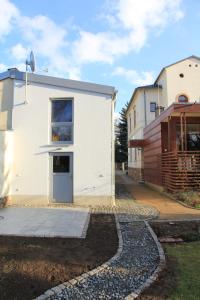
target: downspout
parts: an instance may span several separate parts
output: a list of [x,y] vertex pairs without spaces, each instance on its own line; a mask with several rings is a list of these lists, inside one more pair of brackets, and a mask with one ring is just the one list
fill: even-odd
[[[144,182],[144,177],[142,172],[142,168],[144,171],[144,150],[142,147],[141,156],[141,168],[140,181],[143,182]],[[144,88],[144,113],[145,121],[145,125],[144,127],[148,126],[147,125],[147,114],[146,99],[146,92]]]
[[114,128],[114,111],[116,100],[117,90],[115,90],[111,101],[111,188],[112,202],[112,206],[116,206],[115,197],[115,192],[114,188],[115,184],[115,156],[114,147],[115,143]]
[[160,105],[160,100],[159,87],[159,83],[158,86],[158,115],[160,115],[160,108],[161,110]]
[[144,88],[144,108],[145,122],[145,127],[147,124],[147,115],[146,102],[146,92]]

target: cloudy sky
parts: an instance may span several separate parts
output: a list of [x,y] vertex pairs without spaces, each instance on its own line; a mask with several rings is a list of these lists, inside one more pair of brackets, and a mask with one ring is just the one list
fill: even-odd
[[37,63],[37,73],[45,74],[43,70],[47,68],[50,75],[111,85],[115,86],[118,91],[117,112],[130,98],[133,90],[137,85],[151,84],[162,67],[192,54],[200,56],[200,0],[89,0],[29,0],[0,0],[0,73],[10,67],[17,67],[24,71],[24,61],[30,50],[34,51]]

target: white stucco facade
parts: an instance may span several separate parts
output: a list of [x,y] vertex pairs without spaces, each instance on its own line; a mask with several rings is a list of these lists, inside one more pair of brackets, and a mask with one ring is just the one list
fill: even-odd
[[[15,202],[26,202],[26,199],[32,203],[48,203],[51,199],[51,176],[50,153],[72,153],[73,157],[73,202],[86,204],[89,202],[98,201],[107,202],[112,201],[114,194],[114,135],[113,128],[114,94],[104,93],[105,88],[101,90],[101,86],[94,87],[92,91],[89,90],[90,85],[86,90],[81,90],[74,88],[61,87],[55,85],[30,81],[27,90],[27,103],[24,103],[25,99],[25,88],[24,81],[13,79],[13,97],[12,120],[13,143],[12,164],[11,176],[9,182],[9,195],[11,200]],[[72,143],[51,144],[51,99],[66,99],[71,97],[73,105],[73,139]]]

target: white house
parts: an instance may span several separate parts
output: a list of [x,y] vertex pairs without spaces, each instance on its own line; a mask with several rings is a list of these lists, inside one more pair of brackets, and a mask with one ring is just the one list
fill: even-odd
[[16,69],[10,69],[0,75],[0,197],[8,197],[8,201],[12,203],[20,203],[33,205],[53,203],[102,204],[110,204],[114,195],[114,129],[113,118],[116,92],[113,87],[34,74],[28,72],[28,85],[25,84],[25,73],[21,72]]
[[[129,146],[131,140],[131,146],[129,147],[128,168],[129,175],[140,181],[144,179],[144,162],[146,156],[146,168],[152,168],[152,175],[154,171],[152,166],[150,166],[153,159],[151,155],[156,155],[158,150],[160,154],[161,140],[161,136],[165,139],[164,132],[161,132],[159,137],[156,136],[156,129],[151,132],[151,144],[146,152],[144,158],[144,129],[157,118],[160,114],[174,103],[185,104],[200,103],[200,58],[196,56],[191,56],[163,68],[155,81],[152,85],[137,87],[134,91],[129,103],[127,111],[128,129],[128,136]],[[199,132],[199,124],[196,124],[196,131]]]

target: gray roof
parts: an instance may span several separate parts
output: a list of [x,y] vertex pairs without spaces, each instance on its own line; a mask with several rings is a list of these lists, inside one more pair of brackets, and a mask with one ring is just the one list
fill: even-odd
[[[37,83],[46,85],[50,85],[52,86],[65,88],[78,90],[83,91],[98,93],[113,96],[115,96],[116,92],[115,88],[111,86],[103,85],[92,83],[86,82],[67,79],[41,75],[36,74],[32,73],[28,73],[28,81],[33,83]],[[3,80],[9,78],[19,80],[25,80],[25,72],[22,72],[15,68],[11,68],[13,69],[8,69],[6,72],[0,73],[0,80]]]

